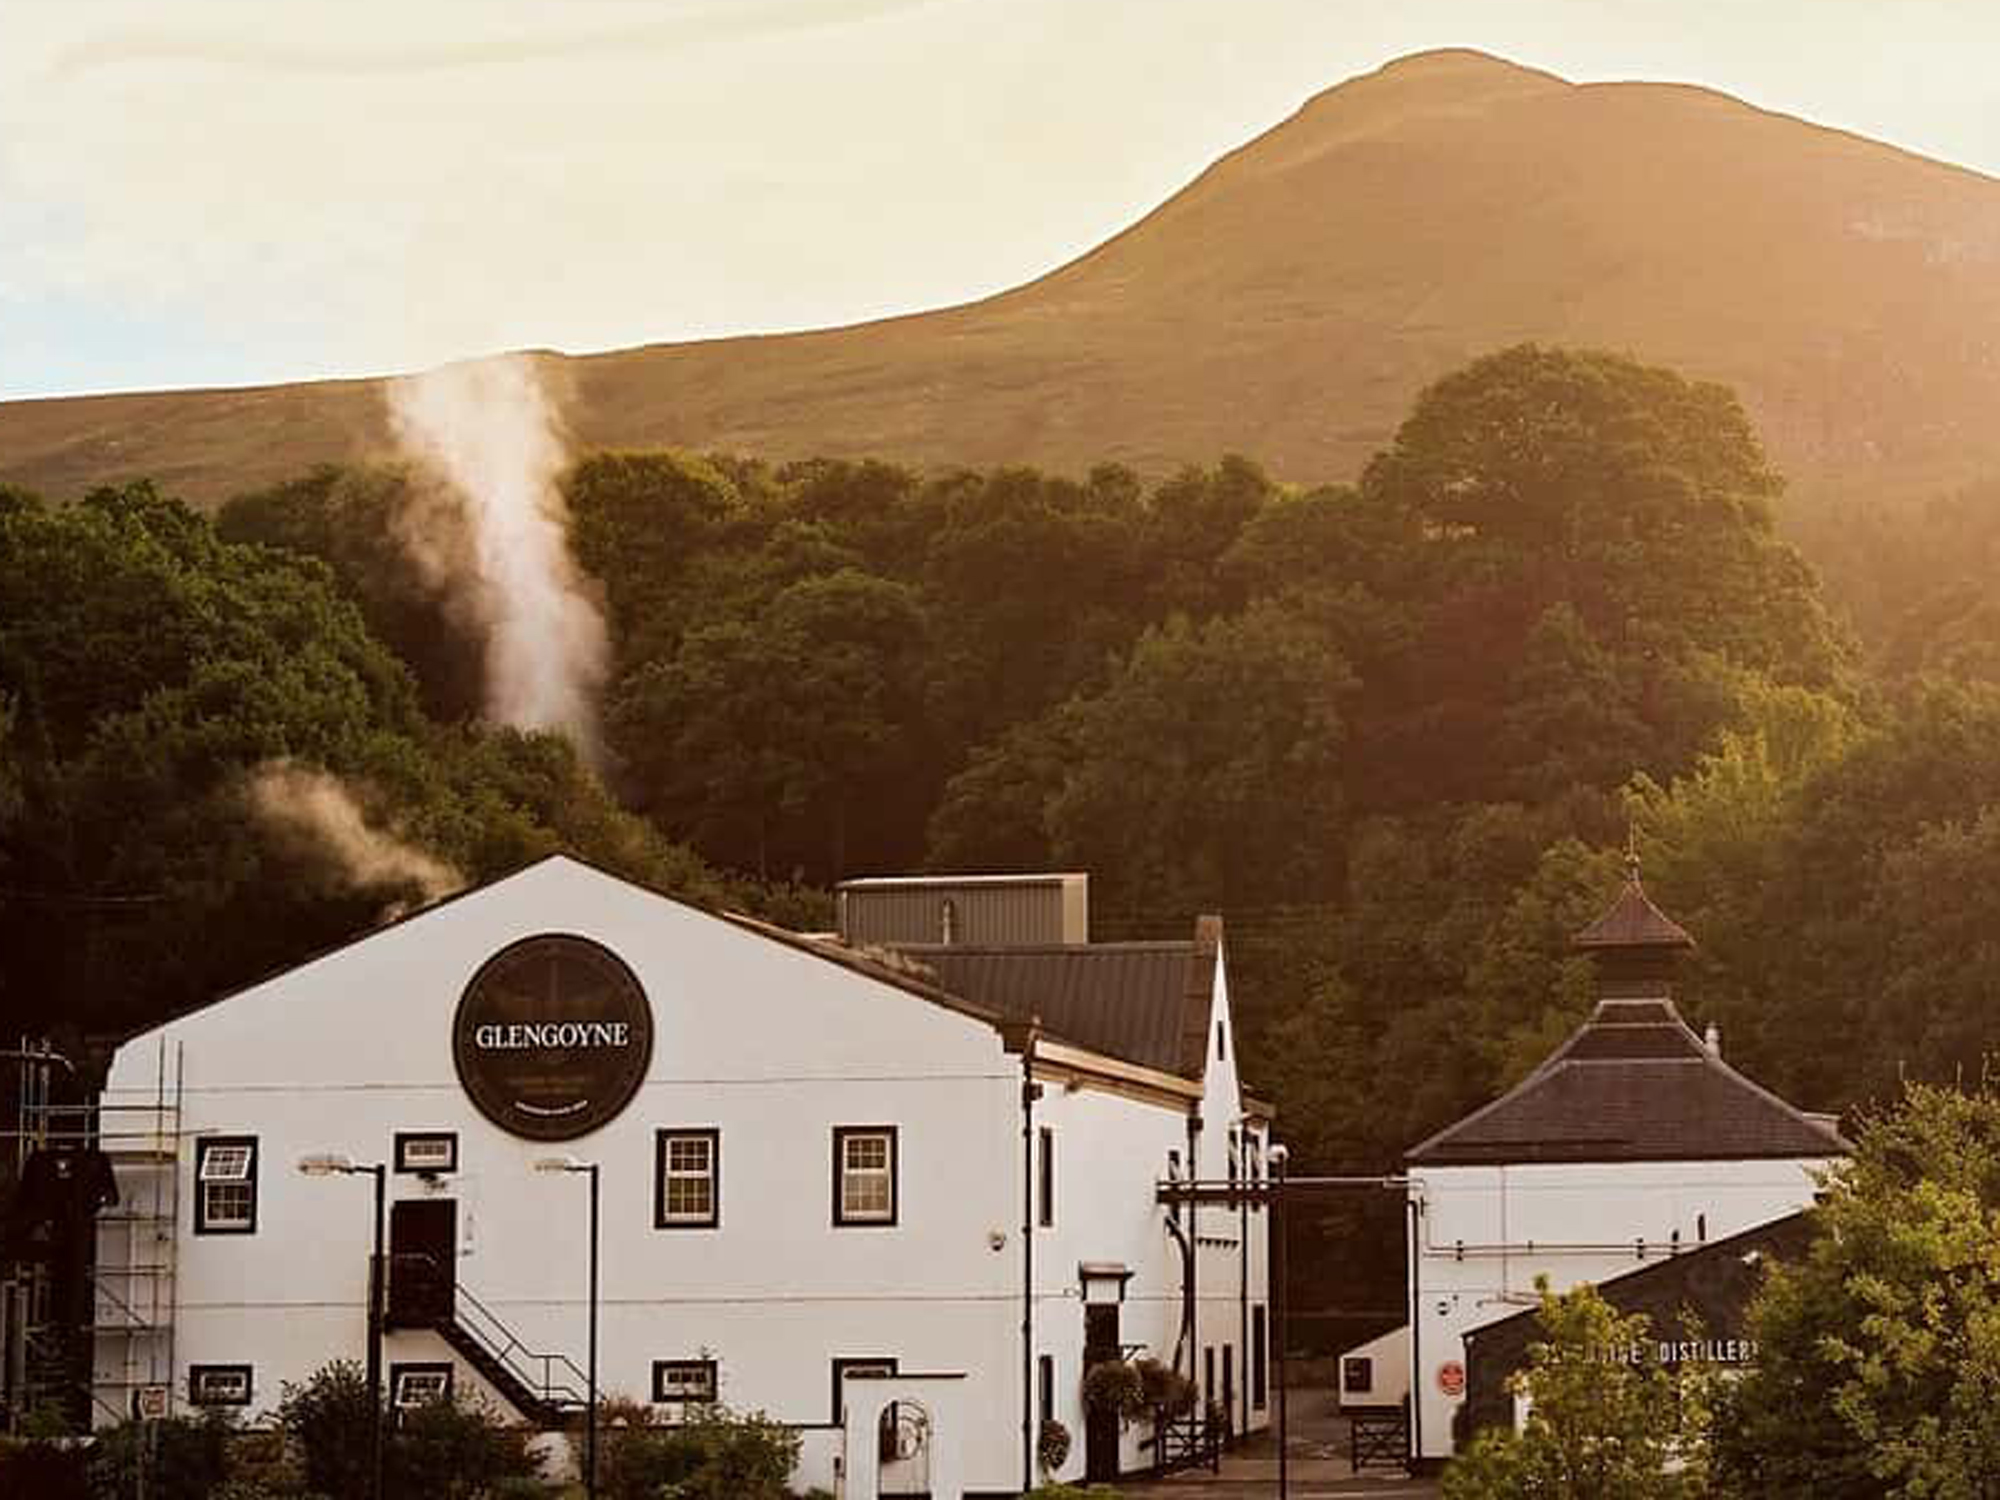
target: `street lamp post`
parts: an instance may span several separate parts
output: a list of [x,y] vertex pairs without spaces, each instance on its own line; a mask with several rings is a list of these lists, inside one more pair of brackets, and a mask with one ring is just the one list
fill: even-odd
[[1276,1174],[1276,1188],[1272,1200],[1272,1262],[1277,1381],[1278,1498],[1284,1500],[1288,1497],[1287,1348],[1287,1303],[1286,1182],[1289,1151],[1279,1142],[1270,1148],[1269,1157]]
[[299,1172],[309,1176],[348,1175],[371,1175],[374,1180],[373,1209],[373,1244],[368,1277],[367,1349],[366,1353],[370,1414],[369,1497],[380,1500],[383,1493],[383,1439],[382,1349],[384,1328],[384,1227],[387,1169],[383,1163],[359,1164],[342,1155],[327,1153],[305,1156],[298,1163]]
[[534,1164],[536,1171],[586,1173],[589,1179],[589,1231],[587,1405],[584,1475],[587,1500],[597,1500],[598,1407],[599,1215],[600,1168],[598,1163],[584,1163],[572,1157],[538,1159]]

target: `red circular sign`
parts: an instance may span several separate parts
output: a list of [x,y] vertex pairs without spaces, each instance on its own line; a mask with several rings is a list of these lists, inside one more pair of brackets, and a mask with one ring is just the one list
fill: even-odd
[[1457,1361],[1446,1361],[1439,1366],[1437,1372],[1437,1385],[1446,1396],[1457,1397],[1464,1393],[1466,1381],[1466,1373],[1463,1364]]

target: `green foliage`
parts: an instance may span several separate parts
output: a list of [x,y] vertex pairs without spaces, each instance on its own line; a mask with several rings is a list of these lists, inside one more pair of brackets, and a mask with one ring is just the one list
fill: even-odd
[[385,1455],[385,1486],[390,1493],[446,1500],[473,1500],[494,1495],[504,1484],[518,1489],[539,1479],[540,1464],[525,1429],[508,1424],[483,1403],[455,1398],[401,1411]]
[[321,1367],[300,1384],[284,1383],[277,1412],[280,1424],[299,1450],[309,1490],[333,1500],[350,1500],[368,1493],[371,1456],[371,1406],[367,1381],[359,1364],[343,1359]]
[[1138,1369],[1131,1363],[1116,1359],[1108,1359],[1092,1365],[1084,1373],[1081,1390],[1083,1402],[1087,1410],[1100,1413],[1112,1412],[1118,1415],[1121,1425],[1144,1419],[1149,1413],[1145,1384]]
[[1719,1397],[1715,1468],[1724,1493],[1749,1497],[1925,1496],[1964,1500],[1991,1495],[2000,1472],[2000,1135],[2000,1090],[1984,1081],[1974,1092],[1912,1083],[1896,1106],[1873,1115],[1860,1130],[1853,1158],[1835,1173],[1815,1212],[1818,1232],[1801,1264],[1774,1267],[1751,1310],[1749,1329],[1760,1351],[1757,1366]]
[[797,1462],[801,1444],[798,1433],[760,1412],[740,1414],[719,1403],[691,1408],[682,1421],[660,1422],[657,1408],[627,1400],[607,1401],[600,1413],[599,1493],[617,1500],[786,1500],[788,1479]]
[[1442,1492],[1447,1500],[1672,1500],[1704,1494],[1708,1377],[1695,1373],[1679,1376],[1658,1364],[1620,1359],[1616,1353],[1647,1341],[1649,1321],[1642,1315],[1620,1316],[1587,1284],[1562,1295],[1551,1291],[1545,1278],[1539,1278],[1541,1340],[1530,1346],[1527,1366],[1513,1377],[1512,1390],[1531,1404],[1524,1426],[1486,1429],[1446,1468]]
[[225,1415],[211,1413],[198,1417],[178,1417],[150,1422],[129,1420],[98,1433],[89,1456],[90,1493],[105,1500],[124,1500],[144,1494],[150,1500],[208,1500],[226,1480],[234,1423]]

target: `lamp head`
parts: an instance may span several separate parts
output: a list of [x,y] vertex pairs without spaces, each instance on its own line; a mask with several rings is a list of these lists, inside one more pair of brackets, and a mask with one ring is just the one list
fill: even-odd
[[572,1156],[538,1158],[533,1164],[533,1169],[538,1172],[554,1173],[559,1172],[580,1172],[589,1170],[589,1166]]
[[325,1176],[356,1171],[355,1165],[349,1157],[335,1153],[316,1153],[301,1157],[296,1166],[304,1176]]

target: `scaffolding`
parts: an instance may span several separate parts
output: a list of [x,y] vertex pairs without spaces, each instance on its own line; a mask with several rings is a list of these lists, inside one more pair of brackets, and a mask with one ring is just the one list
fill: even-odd
[[25,1038],[15,1054],[19,1062],[13,1164],[17,1183],[36,1151],[72,1149],[101,1151],[111,1166],[118,1200],[96,1214],[94,1240],[85,1247],[89,1296],[88,1321],[79,1325],[62,1316],[55,1270],[42,1263],[14,1262],[5,1268],[6,1411],[11,1431],[39,1409],[54,1408],[82,1417],[86,1390],[90,1423],[131,1417],[148,1387],[159,1392],[147,1414],[169,1415],[176,1404],[174,1374],[175,1272],[180,1183],[182,1056],[180,1043],[157,1042],[153,1087],[77,1102],[58,1101],[57,1073],[69,1066],[48,1043]]

